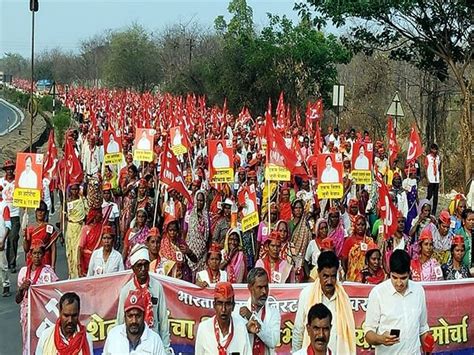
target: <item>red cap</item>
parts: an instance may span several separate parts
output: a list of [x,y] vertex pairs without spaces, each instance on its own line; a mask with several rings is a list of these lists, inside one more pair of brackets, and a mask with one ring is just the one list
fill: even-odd
[[148,235],[149,236],[155,236],[159,237],[160,235],[159,231],[157,227],[153,227],[149,230]]
[[265,242],[266,243],[270,243],[272,241],[281,241],[281,237],[280,232],[276,231],[272,231]]
[[6,160],[3,165],[2,169],[5,170],[8,168],[14,168],[15,166],[15,162],[11,160]]
[[109,182],[107,181],[103,183],[102,188],[103,191],[107,191],[112,189],[112,184]]
[[114,235],[114,231],[112,227],[108,225],[105,225],[102,230],[102,234],[104,235],[105,234]]
[[219,244],[217,243],[212,243],[209,249],[209,253],[215,253],[220,254],[221,252],[221,248]]
[[425,240],[430,240],[432,241],[433,239],[431,230],[427,228],[426,228],[424,229],[423,229],[419,237],[419,242],[421,242]]
[[215,287],[214,298],[230,298],[234,297],[234,291],[231,283],[229,282],[218,282]]
[[321,243],[321,250],[334,250],[334,245],[333,240],[329,237],[327,237],[323,239]]
[[460,235],[455,235],[452,239],[452,245],[464,245],[464,238]]
[[30,250],[32,250],[38,248],[45,247],[45,245],[41,239],[33,239],[30,245]]
[[439,220],[444,224],[450,225],[451,221],[451,218],[449,212],[446,210],[442,210],[439,216]]
[[141,292],[137,290],[131,290],[128,295],[125,301],[124,306],[124,311],[127,312],[128,310],[135,309],[140,309],[143,313],[145,310],[145,304],[144,299]]

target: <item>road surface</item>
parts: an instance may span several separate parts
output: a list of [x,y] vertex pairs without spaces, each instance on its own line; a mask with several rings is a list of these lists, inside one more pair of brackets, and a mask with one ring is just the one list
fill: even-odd
[[0,136],[7,134],[20,125],[24,118],[23,113],[17,108],[3,99],[0,99]]

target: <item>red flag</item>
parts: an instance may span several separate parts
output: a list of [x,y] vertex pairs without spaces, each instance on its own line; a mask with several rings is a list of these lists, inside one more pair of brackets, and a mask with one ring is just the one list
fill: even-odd
[[183,181],[182,174],[179,167],[179,163],[176,157],[169,147],[169,141],[167,140],[165,144],[165,149],[162,155],[160,181],[167,185],[168,187],[173,188],[184,197],[191,203],[193,202],[192,198],[185,186]]
[[420,137],[417,131],[415,123],[414,125],[413,123],[410,133],[409,147],[408,147],[406,163],[407,165],[410,163],[414,162],[418,157],[422,155],[423,151],[423,149]]
[[57,172],[57,148],[54,141],[54,131],[53,128],[50,132],[48,140],[47,150],[43,164],[43,177],[47,177],[50,179],[56,176]]
[[82,182],[83,178],[83,171],[79,160],[75,152],[74,147],[73,138],[67,137],[66,141],[64,154],[63,161],[63,167],[65,168],[65,172],[61,172],[61,176],[65,173],[66,179],[66,188],[72,183],[78,183]]
[[309,177],[305,169],[298,160],[297,155],[291,150],[286,147],[284,138],[274,127],[270,112],[272,112],[267,109],[266,116],[265,134],[267,140],[266,161],[271,164],[287,168],[293,175],[297,175],[305,178]]
[[389,144],[388,142],[389,152],[389,160],[390,166],[392,166],[394,161],[396,158],[399,152],[399,147],[397,143],[396,137],[396,133],[393,126],[393,122],[391,116],[389,116],[388,121],[387,127],[388,131],[387,133]]
[[392,200],[387,186],[379,176],[375,173],[375,178],[377,183],[379,187],[379,201],[380,217],[383,221],[384,233],[385,240],[396,232],[397,228],[397,219],[398,211],[397,207]]

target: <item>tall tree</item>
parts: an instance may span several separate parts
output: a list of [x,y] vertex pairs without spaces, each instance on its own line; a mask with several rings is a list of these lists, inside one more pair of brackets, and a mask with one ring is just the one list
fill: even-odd
[[462,139],[461,150],[464,162],[464,175],[466,182],[472,175],[472,150],[473,128],[471,106],[472,82],[472,74],[471,70],[473,29],[472,24],[472,3],[466,0],[406,0],[402,1],[392,0],[341,1],[337,0],[308,0],[304,3],[298,3],[295,7],[303,18],[311,21],[318,26],[325,26],[327,18],[338,27],[346,26],[346,20],[355,20],[349,28],[350,37],[345,38],[355,50],[364,50],[367,54],[377,50],[388,51],[392,58],[412,62],[420,68],[432,72],[441,80],[446,80],[451,72],[456,81],[460,94],[461,135]]

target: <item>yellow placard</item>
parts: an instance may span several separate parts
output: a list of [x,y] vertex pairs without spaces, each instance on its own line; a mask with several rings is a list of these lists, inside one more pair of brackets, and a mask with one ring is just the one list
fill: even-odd
[[219,169],[215,169],[215,172],[211,179],[212,183],[218,183],[233,182],[234,180],[234,169],[232,168],[223,168]]
[[119,153],[105,154],[104,158],[104,162],[106,165],[111,164],[120,164],[123,160],[123,155],[120,151]]
[[172,146],[171,149],[176,156],[185,154],[187,152],[187,148],[183,145],[175,145],[177,146]]
[[343,195],[343,185],[340,183],[322,183],[317,185],[317,195],[319,199],[328,199],[341,198]]
[[266,180],[277,181],[290,181],[291,179],[291,174],[289,170],[283,167],[278,166],[274,165],[270,165],[265,168],[265,178]]
[[245,232],[259,225],[259,219],[258,212],[256,211],[246,216],[242,219],[242,231]]
[[134,151],[134,160],[138,161],[142,161],[151,162],[153,159],[153,151],[143,150],[138,150],[138,149]]
[[357,184],[371,184],[372,182],[372,174],[370,170],[352,170],[351,174]]
[[13,206],[17,207],[36,208],[39,206],[41,198],[41,190],[37,189],[15,188],[13,196]]

